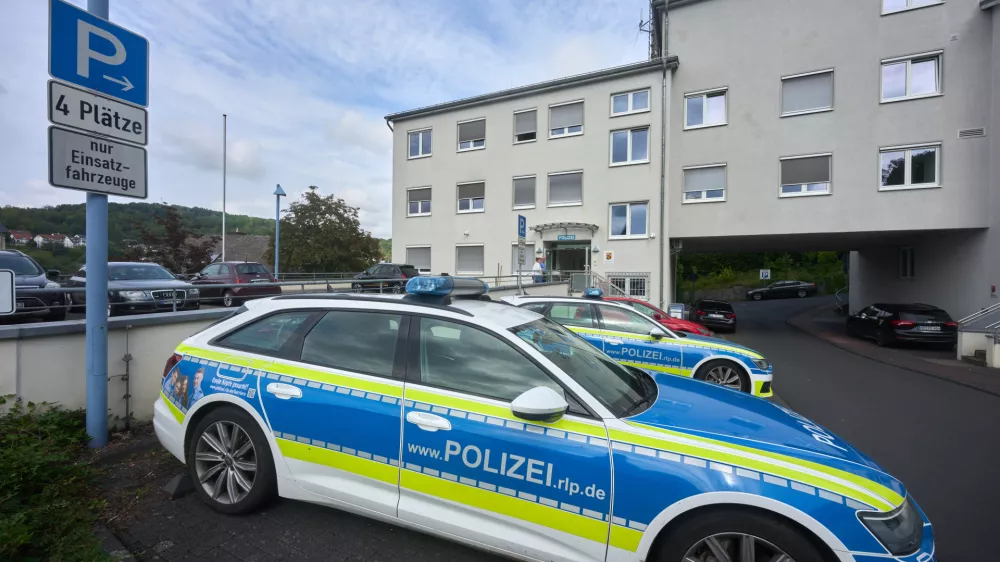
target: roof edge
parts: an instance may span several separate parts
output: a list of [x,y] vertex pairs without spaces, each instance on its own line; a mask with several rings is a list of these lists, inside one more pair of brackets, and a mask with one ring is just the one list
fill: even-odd
[[490,93],[391,114],[385,116],[386,122],[396,122],[422,116],[435,114],[456,109],[475,106],[502,100],[511,99],[531,94],[561,89],[615,77],[620,77],[660,68],[669,69],[679,65],[677,56],[668,56],[590,72]]
[[995,6],[1000,5],[1000,0],[980,0],[980,9],[984,10],[989,9]]

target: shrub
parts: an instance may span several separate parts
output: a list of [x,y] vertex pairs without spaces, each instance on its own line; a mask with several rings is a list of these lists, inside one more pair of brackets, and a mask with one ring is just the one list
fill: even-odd
[[86,456],[87,435],[82,410],[70,411],[57,408],[41,408],[31,402],[25,407],[17,402],[9,413],[0,417],[0,560],[107,560],[101,545],[93,532],[101,502],[94,492],[94,470]]

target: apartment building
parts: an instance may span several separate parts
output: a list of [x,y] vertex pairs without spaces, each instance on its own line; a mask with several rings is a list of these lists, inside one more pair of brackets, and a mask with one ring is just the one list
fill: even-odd
[[931,302],[961,316],[997,302],[996,286],[1000,281],[1000,217],[996,150],[997,88],[1000,84],[1000,28],[994,3],[975,0],[654,0],[654,56],[668,52],[681,60],[673,76],[670,112],[676,125],[669,129],[668,234],[688,251],[851,251],[851,305],[854,310],[879,300]]
[[[671,294],[669,279],[661,273],[669,268],[669,248],[666,244],[662,194],[663,84],[677,60],[670,56],[386,116],[394,130],[393,159],[393,255],[425,272],[488,276],[530,273],[536,255],[545,255],[548,271],[579,272],[590,270],[604,275],[630,293],[658,301],[661,294]],[[517,215],[525,215],[528,226],[528,260],[521,271],[517,261]]]
[[931,302],[959,317],[995,303],[1000,282],[1000,167],[995,132],[1000,130],[1000,9],[994,0],[652,0],[650,61],[390,115],[387,119],[394,128],[393,191],[393,254],[432,272],[493,275],[513,271],[516,214],[527,216],[534,250],[546,254],[550,270],[591,270],[618,278],[624,288],[660,303],[672,301],[672,252],[850,251],[851,309],[879,301]]

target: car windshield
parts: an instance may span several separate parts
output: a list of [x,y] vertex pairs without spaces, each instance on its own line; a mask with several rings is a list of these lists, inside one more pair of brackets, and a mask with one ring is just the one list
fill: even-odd
[[176,279],[171,273],[161,266],[157,265],[141,265],[131,264],[129,265],[110,265],[108,269],[109,275],[109,280],[113,281],[134,280],[171,280]]
[[951,317],[943,310],[918,310],[914,311],[901,311],[899,314],[900,320],[909,321],[917,323],[932,322],[947,322],[952,321]]
[[245,263],[243,264],[238,264],[236,267],[238,274],[268,274],[269,272],[264,266],[260,264],[250,263]]
[[27,275],[34,276],[43,274],[41,269],[36,265],[34,261],[27,257],[15,254],[5,254],[0,256],[0,269],[12,270],[15,275]]
[[645,398],[648,392],[640,373],[630,371],[566,328],[546,318],[542,318],[509,329],[513,333],[536,349],[570,376],[596,399],[617,417],[622,416]]

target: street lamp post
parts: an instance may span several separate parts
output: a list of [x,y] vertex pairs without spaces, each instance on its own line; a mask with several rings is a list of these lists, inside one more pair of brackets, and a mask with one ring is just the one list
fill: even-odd
[[278,280],[279,268],[280,229],[280,198],[287,195],[278,183],[273,194],[276,196],[276,211],[275,234],[275,244],[274,271],[275,279]]

